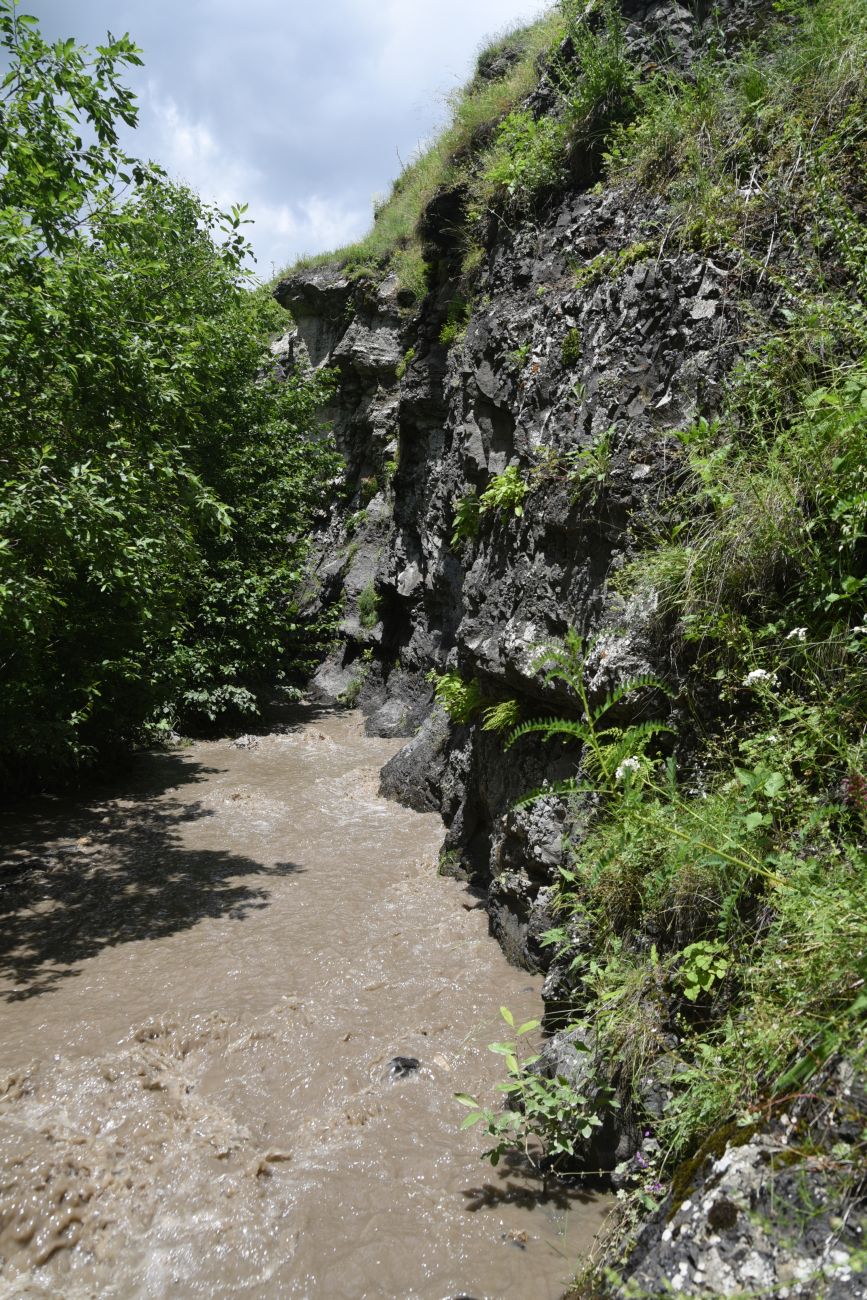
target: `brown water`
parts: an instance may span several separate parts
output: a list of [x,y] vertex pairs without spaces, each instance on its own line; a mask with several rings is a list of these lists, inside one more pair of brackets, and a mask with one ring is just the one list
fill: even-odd
[[[461,1133],[454,1091],[490,1092],[500,1066],[485,1044],[504,1035],[496,1010],[504,1002],[522,1016],[539,1014],[539,981],[506,965],[470,892],[435,873],[442,824],[379,799],[378,771],[397,743],[363,738],[356,717],[310,714],[243,749],[220,741],[144,758],[111,795],[75,805],[53,800],[0,825],[7,847],[0,855],[0,1294],[20,1296],[415,1298],[554,1299],[594,1235],[606,1207],[592,1198],[539,1184],[520,1164],[496,1172],[478,1158],[485,1139],[474,1129]],[[419,1071],[393,1080],[387,1063],[397,1055],[419,1058]]]

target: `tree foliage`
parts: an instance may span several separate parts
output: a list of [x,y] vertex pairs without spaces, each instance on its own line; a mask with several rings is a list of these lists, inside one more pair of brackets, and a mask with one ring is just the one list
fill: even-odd
[[9,70],[0,89],[0,709],[0,779],[81,763],[111,744],[130,740],[145,723],[255,709],[260,690],[300,665],[323,629],[299,625],[298,592],[310,519],[337,462],[315,414],[328,391],[328,378],[280,377],[266,346],[285,318],[270,298],[248,286],[243,207],[225,215],[161,173],[128,157],[118,141],[119,124],[135,125],[135,100],[119,81],[124,67],[140,61],[130,38],[109,39],[92,54],[70,41],[44,43],[34,20],[0,0],[0,45]]

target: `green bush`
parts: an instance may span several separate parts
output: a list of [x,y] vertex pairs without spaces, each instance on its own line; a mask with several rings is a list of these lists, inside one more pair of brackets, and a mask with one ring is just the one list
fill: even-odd
[[582,349],[582,338],[580,328],[572,327],[565,336],[561,344],[561,360],[564,368],[571,369],[575,367],[581,359]]
[[[307,528],[338,462],[315,414],[330,388],[327,378],[276,380],[266,346],[283,322],[273,301],[246,286],[242,208],[225,215],[122,153],[114,128],[135,122],[134,102],[119,80],[123,65],[140,61],[127,38],[109,42],[94,59],[70,42],[46,45],[35,23],[0,2],[0,39],[10,68],[3,107],[0,183],[0,381],[4,487],[0,507],[0,655],[5,677],[0,703],[0,780],[40,779],[135,737],[147,722],[212,719],[224,712],[254,711],[262,694],[310,661],[327,628],[302,625],[297,604]],[[116,187],[128,181],[126,200],[115,199]]]

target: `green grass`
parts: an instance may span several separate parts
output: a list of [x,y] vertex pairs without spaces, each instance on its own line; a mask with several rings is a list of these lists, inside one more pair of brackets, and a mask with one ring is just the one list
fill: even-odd
[[377,208],[372,228],[362,240],[334,251],[303,258],[281,272],[279,278],[296,270],[334,263],[344,266],[348,271],[380,278],[385,268],[393,265],[402,283],[419,299],[424,296],[426,282],[417,230],[420,215],[439,190],[457,184],[467,177],[471,158],[489,137],[497,123],[530,93],[538,80],[537,59],[557,42],[564,29],[564,19],[556,9],[532,25],[500,37],[480,55],[480,62],[504,49],[517,46],[521,53],[504,77],[490,82],[475,75],[468,85],[451,99],[449,123],[439,137],[403,169],[386,201]]
[[374,628],[379,620],[379,597],[372,581],[360,593],[357,600],[357,605],[361,626],[368,630]]
[[[482,53],[475,77],[451,100],[449,121],[442,133],[401,171],[388,198],[376,208],[372,228],[362,240],[334,251],[300,259],[279,275],[326,264],[340,265],[350,274],[381,279],[388,269],[396,272],[402,288],[417,302],[426,294],[430,277],[418,228],[420,217],[438,192],[459,186],[466,190],[465,279],[473,275],[481,262],[480,247],[473,233],[476,222],[489,208],[529,208],[539,195],[566,183],[570,160],[580,153],[597,160],[612,128],[630,117],[635,101],[635,71],[625,53],[622,21],[613,0],[602,0],[603,23],[597,31],[588,25],[584,6],[573,0],[563,0],[535,23],[504,36]],[[522,105],[538,83],[543,63],[555,92],[557,111],[537,117]],[[502,76],[492,80],[479,70],[507,48],[517,55]],[[576,54],[564,61],[559,49],[567,35]]]

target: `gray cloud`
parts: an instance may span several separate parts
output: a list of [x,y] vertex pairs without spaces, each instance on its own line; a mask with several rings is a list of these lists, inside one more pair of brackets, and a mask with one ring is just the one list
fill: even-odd
[[467,79],[480,43],[503,28],[534,18],[543,6],[539,0],[382,0],[246,0],[148,0],[24,0],[23,9],[37,16],[46,37],[71,36],[92,46],[106,34],[128,31],[144,51],[145,68],[131,71],[127,79],[140,98],[140,122],[130,151],[159,161],[174,175],[192,184],[207,200],[248,202],[255,225],[250,229],[263,277],[301,253],[320,251],[359,237],[370,224],[372,196],[386,191],[402,165],[445,118],[447,94]]

